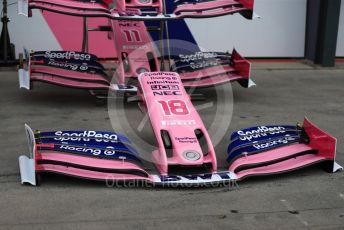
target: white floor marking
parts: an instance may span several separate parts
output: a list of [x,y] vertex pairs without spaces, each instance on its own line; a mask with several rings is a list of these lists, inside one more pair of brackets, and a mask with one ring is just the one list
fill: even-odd
[[343,193],[339,193],[339,197],[344,200],[344,194]]
[[141,121],[139,125],[138,126],[137,130],[140,132],[142,132],[143,129],[145,125],[149,118],[148,117],[148,113],[146,113],[144,117]]
[[[298,212],[297,210],[293,208],[291,204],[286,200],[280,200],[285,206],[289,212],[293,213],[294,212]],[[305,221],[299,213],[294,213],[296,218],[304,225],[307,226],[310,224],[306,221]]]
[[214,103],[213,102],[209,102],[207,103],[206,103],[196,106],[195,107],[197,111],[203,110],[208,108],[212,108],[214,105]]

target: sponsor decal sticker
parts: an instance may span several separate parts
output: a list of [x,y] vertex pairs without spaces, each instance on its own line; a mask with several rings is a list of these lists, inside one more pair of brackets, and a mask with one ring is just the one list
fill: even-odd
[[283,144],[287,144],[291,142],[292,141],[298,140],[294,137],[292,137],[288,136],[290,137],[285,137],[281,139],[275,140],[270,141],[265,143],[255,144],[252,146],[258,150],[263,149],[270,148],[274,146],[278,146]]
[[97,142],[118,142],[118,136],[115,134],[101,133],[99,133],[95,131],[87,131],[71,133],[71,132],[56,131],[55,134],[56,136],[60,136],[53,139],[59,141],[69,141],[67,140],[74,141],[86,141],[86,142],[91,140],[90,138],[94,139]]
[[110,147],[106,147],[106,150],[98,149],[89,148],[85,147],[80,147],[64,145],[61,145],[60,148],[62,150],[72,151],[76,152],[85,153],[89,153],[95,156],[97,156],[103,154],[107,156],[112,156],[116,154],[116,152],[113,147],[109,146]]
[[175,137],[175,140],[181,143],[189,143],[191,144],[198,143],[198,142],[197,138],[193,137]]
[[73,51],[59,52],[46,51],[44,57],[50,59],[71,59],[83,61],[91,61],[91,55],[86,53],[77,53]]
[[180,54],[179,57],[181,62],[187,62],[200,60],[207,59],[214,59],[218,57],[218,54],[213,52],[196,52],[196,53],[188,55],[186,55]]
[[194,120],[162,120],[161,123],[163,126],[185,126],[196,125],[196,121]]
[[269,127],[263,126],[261,126],[249,131],[243,131],[241,130],[236,133],[239,135],[239,140],[245,140],[250,141],[253,139],[254,139],[267,136],[270,134],[275,135],[273,134],[285,133],[285,127],[279,126]]
[[80,65],[70,63],[62,62],[57,62],[52,59],[50,59],[48,63],[48,65],[49,65],[62,68],[74,70],[74,71],[78,70],[85,71],[89,69],[88,65],[86,64],[88,63],[83,63]]
[[230,172],[221,172],[217,173],[210,173],[195,175],[187,175],[181,176],[177,175],[159,176],[158,181],[154,181],[156,182],[167,183],[183,183],[187,184],[190,183],[194,184],[201,183],[222,182],[223,182],[236,179],[234,175]]

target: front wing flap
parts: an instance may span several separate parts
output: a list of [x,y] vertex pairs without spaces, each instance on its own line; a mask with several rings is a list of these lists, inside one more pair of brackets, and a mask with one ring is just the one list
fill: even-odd
[[232,53],[216,52],[198,52],[191,54],[173,57],[174,63],[172,70],[179,73],[185,87],[207,87],[234,81],[238,81],[242,86],[247,88],[255,85],[250,76],[251,66],[250,62],[245,59],[234,49]]
[[231,143],[228,148],[228,156],[227,160],[230,164],[229,170],[235,173],[238,180],[242,179],[249,176],[254,176],[275,174],[287,172],[322,162],[327,162],[328,171],[335,172],[343,168],[335,162],[336,148],[336,144],[337,140],[317,127],[305,117],[303,126],[287,126],[283,125],[279,126],[261,126],[240,130],[232,134],[231,139]]
[[174,13],[177,17],[188,18],[203,18],[216,17],[230,14],[239,13],[247,19],[252,19],[256,17],[253,11],[254,4],[254,0],[230,0],[226,1],[222,0],[178,0],[174,1],[177,3]]
[[89,53],[85,53],[74,51],[45,51],[29,52],[25,51],[26,55],[27,65],[26,69],[22,68],[18,70],[20,88],[24,88],[29,90],[32,89],[33,82],[42,82],[67,87],[91,90],[108,90],[120,92],[136,92],[136,87],[132,86],[126,86],[122,84],[116,84],[111,82],[111,78],[108,74],[107,71],[95,55]]
[[97,57],[91,54],[72,51],[42,51],[29,53],[26,51],[27,68],[19,69],[19,76],[20,88],[31,89],[31,82],[38,81],[70,87],[90,89],[108,89],[110,85],[110,80],[105,71],[104,67],[98,62]]

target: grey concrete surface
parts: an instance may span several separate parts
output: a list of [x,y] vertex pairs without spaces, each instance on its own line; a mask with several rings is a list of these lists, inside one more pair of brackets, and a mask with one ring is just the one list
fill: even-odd
[[[19,182],[18,156],[27,153],[27,149],[23,124],[27,123],[36,129],[44,130],[63,129],[81,129],[112,130],[106,106],[97,106],[93,97],[86,92],[41,84],[35,84],[35,89],[30,92],[18,89],[16,72],[0,72],[0,128],[0,229],[177,229],[344,229],[344,173],[328,174],[317,166],[282,175],[244,180],[235,188],[182,189],[106,187],[103,183],[92,183],[64,177],[49,175],[44,176],[41,187],[22,186]],[[338,138],[337,158],[339,163],[344,164],[344,69],[334,69],[294,68],[276,68],[270,63],[271,68],[258,68],[253,70],[252,74],[258,86],[250,89],[241,88],[237,83],[233,83],[234,109],[231,125],[228,129],[228,134],[237,129],[260,124],[294,124],[298,121],[302,122],[304,116],[308,116],[317,125]],[[225,153],[228,140],[225,136],[223,140],[216,148],[220,168],[226,168]],[[212,109],[201,112],[206,124]]]

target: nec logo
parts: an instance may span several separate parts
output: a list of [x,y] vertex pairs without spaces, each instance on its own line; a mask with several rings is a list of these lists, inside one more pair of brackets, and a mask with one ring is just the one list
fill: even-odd
[[179,91],[154,91],[153,94],[155,96],[168,96],[175,95],[180,96],[183,94]]
[[179,90],[179,86],[177,85],[151,85],[151,89],[154,90]]

